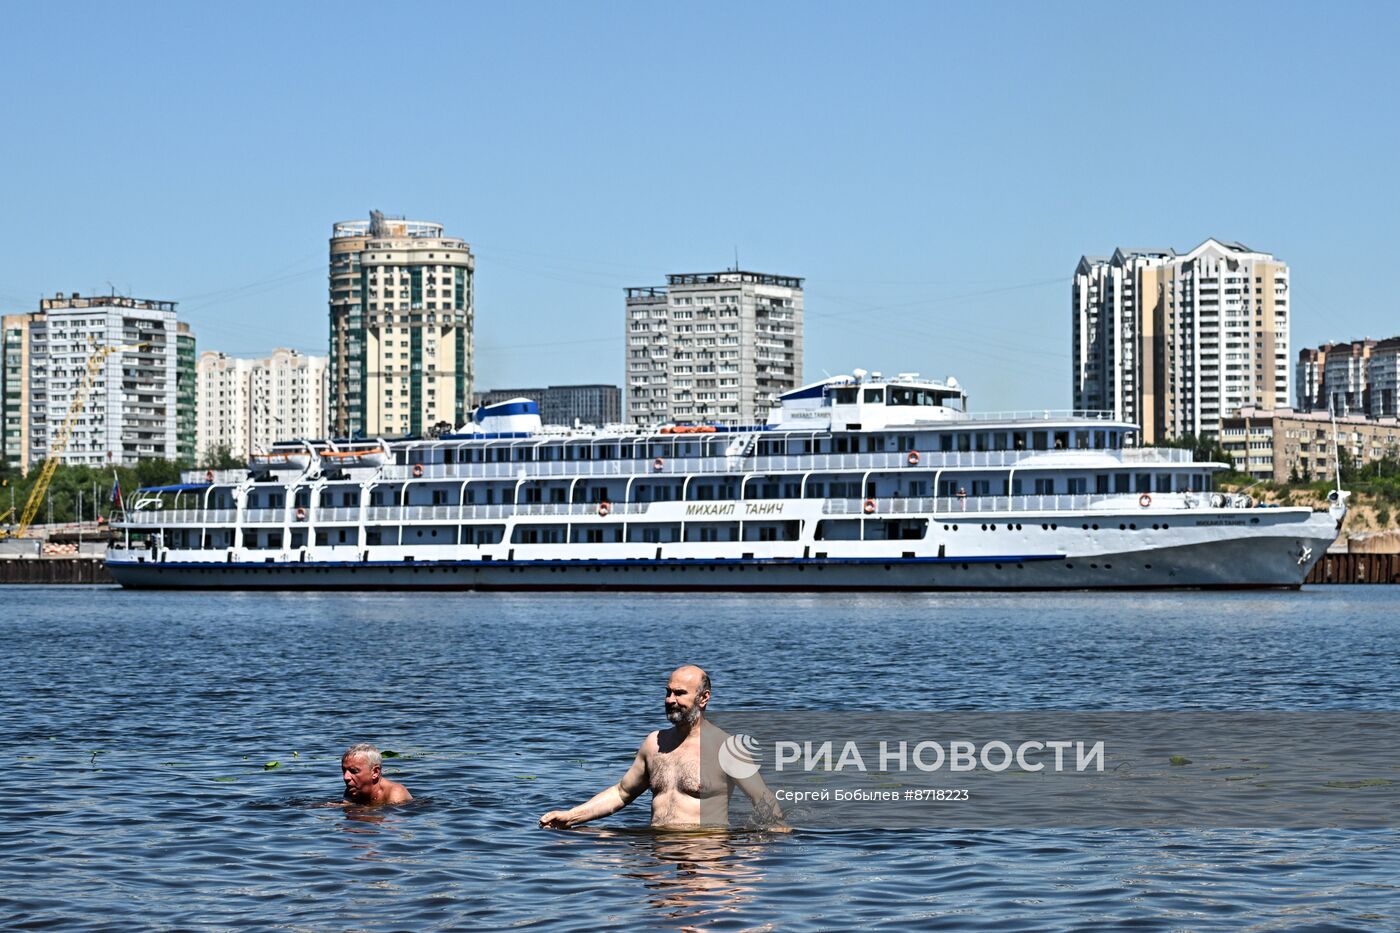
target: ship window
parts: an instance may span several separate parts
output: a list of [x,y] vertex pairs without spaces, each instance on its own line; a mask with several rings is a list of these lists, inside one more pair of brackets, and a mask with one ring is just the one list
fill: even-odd
[[864,402],[868,403],[883,404],[884,398],[884,391],[880,388],[867,388],[864,393]]
[[1156,491],[1160,493],[1167,493],[1172,491],[1172,479],[1171,474],[1163,473],[1156,476]]
[[951,452],[953,449],[953,436],[948,434],[944,434],[940,436],[940,450],[944,452]]
[[859,540],[861,536],[861,520],[824,520],[818,522],[815,534],[815,540]]
[[1090,445],[1090,438],[1088,432],[1081,431],[1074,434],[1075,444],[1076,449],[1089,449]]
[[1035,479],[1035,495],[1054,495],[1054,482],[1053,478]]
[[1141,473],[1136,475],[1136,487],[1135,491],[1140,493],[1151,491],[1151,475],[1146,473]]
[[852,404],[856,403],[858,390],[854,387],[842,387],[831,390],[831,396],[834,404]]
[[1054,448],[1060,450],[1069,449],[1069,431],[1058,431],[1054,433]]
[[984,432],[980,432],[975,435],[976,450],[979,452],[985,452],[988,448],[987,434]]
[[1098,474],[1095,478],[1095,492],[1098,494],[1107,494],[1110,490],[1110,477],[1106,474]]
[[1013,432],[1013,450],[1025,450],[1027,445],[1026,432],[1023,431]]
[[1123,473],[1114,474],[1114,493],[1125,493],[1129,492],[1129,483],[1130,479],[1129,474]]
[[1087,478],[1083,477],[1072,477],[1067,479],[1067,492],[1072,495],[1083,495],[1087,493]]
[[1106,431],[1093,431],[1093,440],[1095,449],[1104,449],[1106,440]]
[[1048,449],[1048,434],[1044,431],[1031,431],[1032,443],[1032,449],[1039,451],[1043,451]]
[[915,396],[913,388],[903,387],[892,386],[889,390],[888,405],[895,406],[913,405],[915,402]]

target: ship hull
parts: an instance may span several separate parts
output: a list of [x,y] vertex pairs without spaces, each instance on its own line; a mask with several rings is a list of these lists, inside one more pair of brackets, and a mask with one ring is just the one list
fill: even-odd
[[132,588],[269,590],[690,591],[995,591],[1299,588],[1332,539],[1322,536],[1248,537],[1153,548],[1078,554],[1032,553],[860,557],[465,560],[270,562],[109,561],[108,568],[119,584]]

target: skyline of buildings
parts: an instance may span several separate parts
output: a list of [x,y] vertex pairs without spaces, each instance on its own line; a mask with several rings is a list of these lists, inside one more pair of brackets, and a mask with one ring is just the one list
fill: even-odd
[[1109,257],[1083,255],[1076,268],[1072,286],[1072,388],[1074,409],[1111,411],[1119,418],[1139,423],[1144,443],[1161,443],[1187,434],[1208,438],[1217,435],[1221,417],[1246,406],[1286,407],[1290,400],[1288,265],[1267,253],[1211,238],[1183,255],[1172,249],[1118,249]]
[[331,428],[338,436],[423,435],[442,422],[457,427],[468,417],[473,388],[474,258],[465,239],[445,236],[443,224],[387,217],[375,209],[368,220],[335,223],[330,243],[330,314]]
[[625,288],[626,363],[624,384],[627,425],[642,426],[678,422],[716,422],[728,425],[762,424],[779,395],[802,384],[803,278],[736,270],[712,273],[667,275],[667,285]]
[[[46,457],[53,428],[62,422],[93,345],[146,345],[108,358],[62,457],[62,463],[129,463],[146,456],[202,463],[218,445],[241,457],[298,436],[429,436],[439,425],[463,426],[477,405],[519,396],[537,400],[544,424],[647,427],[671,422],[762,423],[778,395],[802,384],[804,279],[742,270],[665,276],[667,285],[625,288],[624,387],[597,384],[472,391],[475,260],[465,240],[445,236],[442,224],[391,218],[373,210],[369,220],[335,223],[330,251],[330,351],[325,357],[282,348],[255,360],[210,350],[196,356],[196,337],[171,302],[116,296],[58,295],[40,300],[40,309],[3,318],[3,429],[0,446],[4,464],[24,469]],[[1317,430],[1315,413],[1334,410],[1353,441],[1347,449],[1361,463],[1393,452],[1400,377],[1400,338],[1356,340],[1301,349],[1289,367],[1289,266],[1271,254],[1209,238],[1190,251],[1117,248],[1110,257],[1081,256],[1072,284],[1075,408],[1107,410],[1141,425],[1144,443],[1159,443],[1189,433],[1219,439],[1239,468],[1258,477],[1323,476],[1334,463],[1305,436]]]
[[1375,419],[1400,416],[1400,399],[1396,396],[1400,383],[1400,336],[1376,341],[1368,337],[1344,343],[1326,343],[1314,348],[1300,350],[1296,370],[1299,387],[1296,397],[1296,408],[1301,411],[1331,411],[1340,416],[1359,415]]

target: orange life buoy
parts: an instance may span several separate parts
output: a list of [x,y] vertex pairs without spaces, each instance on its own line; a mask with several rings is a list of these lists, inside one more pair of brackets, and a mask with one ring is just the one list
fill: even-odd
[[653,463],[653,468],[655,471],[659,471],[663,469],[664,465],[664,460],[658,456]]
[[907,457],[908,464],[912,466],[917,465],[920,461],[920,456],[919,452],[915,450],[916,451],[910,451]]
[[1144,492],[1139,499],[1139,503],[1141,507],[1146,508],[1150,506],[1152,500],[1150,495]]
[[206,471],[205,480],[209,483],[213,483],[214,479],[214,473],[212,469]]
[[295,516],[297,521],[305,521],[307,514],[305,508],[299,507],[296,509]]
[[606,500],[599,503],[597,510],[599,517],[605,517],[609,515],[611,510],[610,504]]
[[864,503],[864,511],[866,515],[873,514],[876,510],[876,502],[872,499],[866,499]]
[[421,464],[416,464],[413,466],[412,475],[416,478],[421,478],[423,475],[423,468]]

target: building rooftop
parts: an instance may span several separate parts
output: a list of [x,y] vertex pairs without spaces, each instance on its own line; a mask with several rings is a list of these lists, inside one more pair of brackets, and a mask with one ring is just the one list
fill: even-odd
[[172,301],[134,298],[116,295],[100,296],[82,296],[76,292],[68,296],[58,293],[52,298],[41,299],[40,311],[51,311],[73,309],[83,309],[109,307],[174,312],[176,302]]
[[667,281],[669,286],[686,285],[696,286],[726,284],[761,284],[797,288],[801,288],[803,279],[799,277],[782,276],[738,270],[727,270],[722,272],[675,274],[667,275]]

